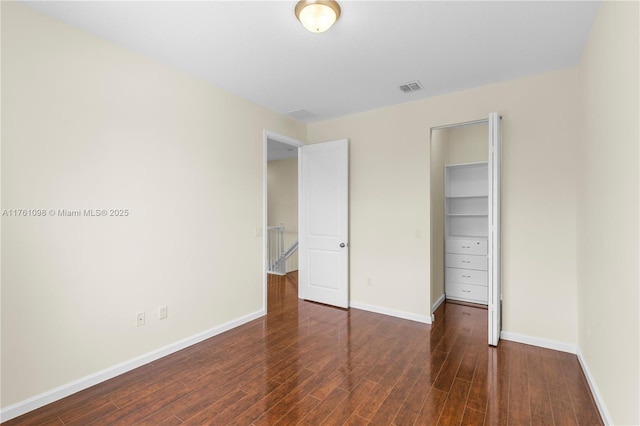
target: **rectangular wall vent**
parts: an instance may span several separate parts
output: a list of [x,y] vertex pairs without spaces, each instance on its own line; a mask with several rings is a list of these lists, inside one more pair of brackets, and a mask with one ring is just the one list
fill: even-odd
[[407,93],[418,91],[423,89],[423,87],[419,81],[413,81],[401,85],[399,87],[402,92]]

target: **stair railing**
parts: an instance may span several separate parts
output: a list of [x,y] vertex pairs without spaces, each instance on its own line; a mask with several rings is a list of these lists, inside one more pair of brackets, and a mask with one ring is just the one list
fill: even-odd
[[285,230],[284,223],[277,226],[267,226],[267,273],[279,275],[286,275],[286,260],[298,249],[298,241],[295,241],[290,247],[285,248],[284,236]]

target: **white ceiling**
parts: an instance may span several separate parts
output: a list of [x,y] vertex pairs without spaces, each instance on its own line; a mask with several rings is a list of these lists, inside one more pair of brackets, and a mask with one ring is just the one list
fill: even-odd
[[[577,65],[599,5],[597,1],[341,1],[342,15],[332,29],[322,34],[309,33],[296,19],[293,12],[296,1],[263,1],[57,1],[25,2],[30,6],[113,42],[186,72],[281,113],[303,110],[308,114],[291,114],[302,121],[313,122],[487,84]],[[406,94],[399,90],[400,84],[419,79],[425,90]]]
[[267,161],[283,160],[284,159],[297,158],[298,154],[298,150],[297,147],[290,145],[268,138],[267,141]]

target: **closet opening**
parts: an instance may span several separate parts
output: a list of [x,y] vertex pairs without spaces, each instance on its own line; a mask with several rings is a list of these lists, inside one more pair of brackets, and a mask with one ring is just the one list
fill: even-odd
[[500,156],[499,117],[494,113],[489,119],[431,128],[430,152],[431,260],[431,285],[432,315],[444,301],[466,304],[487,309],[488,321],[489,344],[497,345],[499,339],[501,302],[500,291],[500,233],[499,218]]

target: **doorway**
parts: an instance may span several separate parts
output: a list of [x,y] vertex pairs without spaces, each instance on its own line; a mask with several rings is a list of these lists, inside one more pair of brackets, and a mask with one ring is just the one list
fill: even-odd
[[263,304],[265,311],[269,308],[268,298],[278,293],[269,292],[269,283],[279,282],[285,283],[287,275],[293,274],[298,268],[298,255],[297,251],[298,231],[298,147],[303,146],[302,142],[265,130],[264,139],[264,165],[263,184],[264,204],[262,235],[265,244],[263,266],[264,279],[263,286]]
[[498,344],[501,326],[500,233],[500,117],[493,112],[488,119],[431,128],[430,153],[431,187],[430,191],[431,221],[431,314],[446,300],[487,307],[488,323],[488,343],[494,346]]
[[[269,149],[289,151],[292,158],[295,152],[298,161],[291,160],[289,180],[294,180],[294,163],[297,163],[297,189],[290,198],[297,198],[288,205],[297,206],[298,211],[293,214],[293,206],[289,209],[287,214],[293,226],[284,225],[285,229],[289,229],[292,238],[296,238],[296,247],[299,240],[299,267],[300,275],[298,281],[299,298],[344,308],[349,307],[349,288],[348,261],[349,257],[348,196],[348,149],[349,143],[348,139],[342,139],[305,145],[301,142],[266,130],[264,134],[263,201],[263,221],[262,234],[257,229],[256,236],[263,235],[264,248],[263,265],[263,311],[267,310],[267,268],[271,266],[268,262],[269,249],[268,234],[270,222],[284,222],[270,213],[273,199],[269,200]],[[292,253],[293,246],[289,246],[283,252]]]

